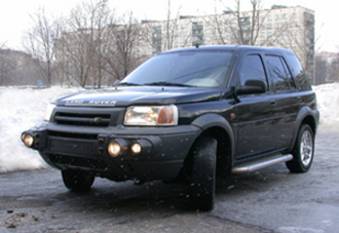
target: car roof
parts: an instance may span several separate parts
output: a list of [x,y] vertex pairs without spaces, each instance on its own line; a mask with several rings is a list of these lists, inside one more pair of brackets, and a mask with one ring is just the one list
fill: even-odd
[[188,52],[197,51],[226,51],[247,52],[252,52],[250,51],[256,52],[260,51],[261,52],[269,53],[286,54],[293,54],[292,50],[284,48],[272,47],[255,46],[245,45],[203,45],[205,46],[194,47],[182,48],[178,48],[163,52],[160,54],[190,51]]

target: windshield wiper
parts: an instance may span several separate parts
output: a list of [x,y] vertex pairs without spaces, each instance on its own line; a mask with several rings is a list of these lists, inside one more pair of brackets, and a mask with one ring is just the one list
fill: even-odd
[[127,82],[120,82],[122,83],[118,83],[117,86],[139,86],[142,84]]
[[163,81],[161,81],[157,82],[145,83],[142,85],[157,86],[171,86],[186,87],[194,87],[196,86],[186,84],[176,83],[167,82]]

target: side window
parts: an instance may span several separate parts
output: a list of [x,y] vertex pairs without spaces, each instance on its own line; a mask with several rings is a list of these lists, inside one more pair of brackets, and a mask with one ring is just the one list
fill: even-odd
[[289,55],[287,55],[287,60],[292,73],[293,77],[296,78],[304,73],[302,66],[296,56],[295,56],[291,54]]
[[291,78],[288,72],[284,66],[282,59],[278,56],[268,55],[266,58],[270,75],[270,77],[272,84],[274,90],[278,91],[289,90],[290,88],[290,84]]
[[289,69],[284,58],[281,58],[282,63],[286,74],[286,76],[288,80],[290,87],[290,88],[295,89],[296,87],[294,80],[294,78],[293,78]]
[[258,55],[247,55],[247,56],[243,58],[240,68],[239,76],[240,80],[240,86],[244,86],[247,80],[258,80],[262,81],[266,84],[267,83],[266,78],[265,72],[262,60],[260,56]]
[[311,87],[310,82],[306,76],[302,66],[297,57],[293,54],[290,54],[286,56],[286,57],[288,65],[289,66],[292,73],[294,79],[298,88],[305,89],[311,89]]

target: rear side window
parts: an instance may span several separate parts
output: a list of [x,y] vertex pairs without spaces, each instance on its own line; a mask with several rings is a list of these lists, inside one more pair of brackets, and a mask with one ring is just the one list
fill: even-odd
[[290,87],[290,88],[294,88],[292,89],[296,88],[296,86],[293,78],[290,71],[284,58],[282,57],[281,56],[281,60],[285,71],[287,76],[286,76],[288,80]]
[[285,57],[293,77],[295,81],[298,88],[305,89],[311,89],[311,86],[309,81],[305,74],[304,70],[300,62],[297,57],[293,54],[289,54]]
[[280,56],[271,55],[267,55],[266,58],[267,62],[273,89],[277,91],[281,91],[288,90],[292,88],[292,81],[291,76],[284,62]]
[[265,82],[263,83],[267,83],[266,78],[265,72],[262,60],[260,56],[261,55],[247,55],[247,56],[243,58],[241,65],[239,74],[240,78],[240,86],[244,86],[247,80],[259,80]]

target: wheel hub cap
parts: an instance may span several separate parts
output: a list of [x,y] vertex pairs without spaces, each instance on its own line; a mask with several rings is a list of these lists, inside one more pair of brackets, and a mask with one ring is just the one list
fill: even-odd
[[307,129],[303,134],[301,140],[300,150],[301,160],[304,166],[308,166],[310,163],[312,159],[313,153],[313,140],[311,132],[310,133]]

